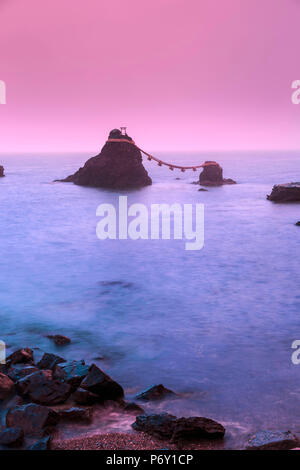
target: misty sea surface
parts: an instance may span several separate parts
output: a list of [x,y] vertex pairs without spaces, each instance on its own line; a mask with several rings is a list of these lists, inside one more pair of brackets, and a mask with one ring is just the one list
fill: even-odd
[[[200,164],[206,160],[217,160],[224,169],[224,177],[234,178],[239,184],[213,188],[201,193],[193,183],[200,173],[171,171],[152,162],[143,161],[154,184],[141,190],[120,192],[76,186],[70,183],[53,183],[54,179],[66,177],[84,164],[91,154],[65,155],[0,155],[0,163],[5,166],[6,177],[0,180],[1,213],[0,234],[0,339],[7,343],[7,354],[19,347],[33,347],[37,358],[45,351],[56,353],[68,359],[85,359],[88,364],[94,362],[124,386],[127,400],[132,400],[135,394],[153,384],[161,383],[179,394],[176,399],[142,405],[150,412],[168,411],[178,416],[205,416],[221,422],[228,431],[228,445],[235,445],[245,434],[262,429],[281,429],[300,430],[300,367],[292,364],[292,342],[300,338],[300,269],[299,264],[300,228],[294,225],[300,218],[300,204],[275,204],[265,200],[274,184],[300,180],[300,153],[281,152],[224,153],[154,153],[165,160],[180,164]],[[111,203],[117,208],[119,195],[128,195],[128,204],[143,203],[149,208],[154,203],[205,204],[205,247],[199,251],[185,251],[185,240],[99,240],[96,235],[98,204]],[[62,333],[72,338],[72,343],[64,348],[57,347],[45,335]],[[119,430],[129,430],[131,422],[119,423]],[[101,415],[93,425],[101,431]]]

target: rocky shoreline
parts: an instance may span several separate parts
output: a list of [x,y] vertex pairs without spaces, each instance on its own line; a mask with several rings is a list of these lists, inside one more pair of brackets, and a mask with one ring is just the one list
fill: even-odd
[[[16,448],[30,450],[69,449],[108,449],[113,450],[134,449],[138,450],[167,448],[171,450],[182,449],[188,450],[224,448],[224,438],[226,431],[223,425],[211,419],[199,416],[189,417],[179,417],[166,413],[147,414],[141,406],[143,402],[152,402],[176,397],[180,399],[179,395],[160,384],[151,386],[134,397],[139,403],[126,401],[123,387],[103,371],[95,364],[87,365],[84,360],[67,360],[55,354],[45,352],[39,361],[35,361],[33,350],[28,347],[13,352],[7,359],[6,364],[0,365],[0,406],[1,410],[0,433],[0,449]],[[250,449],[291,449],[299,446],[299,438],[289,431],[270,431],[266,430],[249,437],[244,447]],[[89,433],[91,423],[101,421],[108,409],[121,416],[127,416],[131,426],[131,432]],[[77,426],[85,433],[79,437],[65,437],[62,432],[64,425]],[[70,342],[69,338],[59,335],[55,335],[50,338],[65,348]]]

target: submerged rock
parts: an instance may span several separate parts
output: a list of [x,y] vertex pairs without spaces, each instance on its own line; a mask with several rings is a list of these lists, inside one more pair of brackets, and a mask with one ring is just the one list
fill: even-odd
[[250,450],[287,450],[295,448],[299,445],[299,441],[296,436],[289,431],[274,431],[267,430],[263,431],[260,431],[249,437],[246,448]]
[[199,179],[199,183],[204,186],[220,186],[226,184],[237,184],[234,180],[227,178],[228,179],[223,178],[223,170],[221,166],[217,162],[211,161],[207,161],[203,164],[205,165],[200,175]]
[[165,413],[160,414],[142,415],[137,417],[135,422],[132,426],[134,430],[145,432],[161,439],[169,439],[174,442],[185,440],[214,439],[223,438],[225,433],[225,428],[219,423],[211,419],[200,417],[181,418]]
[[23,396],[30,398],[30,400],[38,404],[49,405],[59,404],[65,402],[71,393],[71,385],[53,377],[52,371],[48,370],[40,370],[31,374],[18,381],[16,385],[18,392]]
[[68,344],[72,343],[71,342],[70,338],[67,337],[62,335],[56,334],[58,335],[47,335],[47,339],[48,338],[52,340],[53,340],[56,345],[61,346]]
[[294,225],[299,226],[300,226],[300,221],[297,221],[299,222],[295,222],[297,223]]
[[174,392],[166,388],[161,384],[157,385],[154,385],[145,390],[137,395],[136,396],[137,399],[145,401],[157,400],[161,400],[162,399],[173,395],[173,396],[177,395]]
[[15,364],[17,365],[12,365],[8,370],[7,375],[15,382],[16,382],[30,374],[39,370],[38,368],[33,365],[21,364]]
[[4,177],[5,176],[4,173],[4,167],[0,165],[0,177]]
[[[63,182],[72,182],[76,185],[117,189],[137,188],[153,184],[152,181],[142,163],[142,156],[140,151],[133,144],[126,142],[106,142],[100,153],[96,156],[89,159],[82,168],[72,175],[60,181]],[[109,133],[109,138],[113,139],[128,140],[133,142],[132,138],[127,135],[123,135],[120,130],[114,129]]]
[[0,372],[0,400],[4,400],[9,397],[13,393],[14,389],[14,383],[11,379],[10,377],[9,377],[5,374]]
[[6,418],[6,425],[9,427],[20,427],[25,434],[32,435],[43,435],[51,430],[53,426],[57,424],[59,420],[58,414],[54,411],[47,407],[34,404],[31,403],[23,406],[16,407],[8,411]]
[[294,182],[296,183],[291,183],[274,185],[271,194],[267,196],[267,199],[271,201],[278,202],[300,202],[300,182]]
[[112,379],[99,368],[94,364],[92,364],[87,375],[84,379],[81,384],[81,388],[86,390],[99,396],[103,401],[108,400],[118,400],[124,397],[124,391],[120,384],[119,384]]
[[19,427],[9,427],[11,428],[6,428],[0,432],[0,445],[7,446],[20,447],[23,443],[24,437],[24,433],[22,429]]

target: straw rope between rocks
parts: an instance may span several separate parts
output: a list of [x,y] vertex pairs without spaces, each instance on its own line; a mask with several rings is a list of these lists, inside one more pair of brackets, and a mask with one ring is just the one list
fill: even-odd
[[203,168],[209,166],[219,166],[218,162],[210,161],[206,162],[200,165],[192,166],[182,166],[169,163],[166,162],[161,160],[146,152],[137,146],[134,141],[126,139],[115,139],[111,138],[106,141],[109,142],[128,143],[135,146],[139,151],[146,155],[149,161],[153,160],[157,162],[158,162],[158,166],[168,166],[171,171],[175,169],[180,169],[183,173],[187,170],[191,170],[195,171],[199,168]]

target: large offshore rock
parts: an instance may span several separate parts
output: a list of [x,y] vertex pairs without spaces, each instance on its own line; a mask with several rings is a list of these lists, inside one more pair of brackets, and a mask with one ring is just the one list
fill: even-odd
[[274,185],[271,194],[267,196],[267,199],[271,201],[278,202],[300,202],[300,182],[296,182],[294,183],[290,183]]
[[207,161],[204,163],[204,167],[202,173],[200,174],[199,181],[200,184],[206,186],[220,186],[226,184],[236,184],[236,182],[235,181],[231,179],[227,179],[223,178],[223,170],[221,166],[216,162],[212,161]]
[[0,165],[0,177],[4,177],[5,176],[4,173],[4,167]]
[[[66,182],[72,182],[76,185],[117,189],[137,188],[153,184],[152,181],[142,163],[142,156],[140,151],[133,144],[126,142],[106,142],[100,153],[96,156],[89,159],[82,168],[80,168],[77,172],[61,181]],[[133,142],[132,138],[127,135],[123,135],[119,129],[113,129],[109,135],[110,139],[128,140]]]

